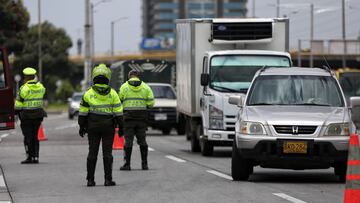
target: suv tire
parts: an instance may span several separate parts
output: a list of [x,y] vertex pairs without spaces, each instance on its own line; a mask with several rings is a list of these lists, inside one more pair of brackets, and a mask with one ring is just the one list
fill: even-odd
[[236,141],[234,139],[233,143],[232,154],[231,167],[231,171],[232,177],[234,181],[238,181],[242,180],[244,181],[248,180],[250,175],[253,171],[253,167],[250,163],[249,160],[242,158],[237,149],[236,145]]
[[339,178],[339,182],[344,183],[346,182],[346,177],[347,167],[346,163],[337,163],[334,167],[334,171],[335,175]]

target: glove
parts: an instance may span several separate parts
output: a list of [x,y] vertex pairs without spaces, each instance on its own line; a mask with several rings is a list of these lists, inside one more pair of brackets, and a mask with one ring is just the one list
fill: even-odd
[[81,137],[85,137],[83,136],[87,133],[87,129],[84,127],[80,126],[79,132],[79,136]]

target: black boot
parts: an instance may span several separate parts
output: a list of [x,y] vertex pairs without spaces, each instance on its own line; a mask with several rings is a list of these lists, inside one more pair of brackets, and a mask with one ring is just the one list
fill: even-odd
[[33,157],[32,160],[34,164],[38,164],[39,162],[39,158],[37,157]]
[[150,169],[148,167],[147,159],[148,153],[148,146],[140,146],[141,157],[142,161],[142,170],[146,170]]
[[112,180],[112,169],[113,161],[113,157],[105,157],[107,158],[103,158],[104,172],[105,176],[104,174],[105,181],[104,185],[107,186],[114,186],[117,184],[113,181]]
[[132,151],[132,147],[124,147],[124,159],[125,163],[120,169],[120,170],[124,170],[129,171],[131,170],[130,164]]
[[32,164],[33,163],[33,159],[29,156],[30,157],[26,157],[28,158],[22,161],[21,160],[21,164]]
[[87,186],[90,187],[92,187],[96,185],[95,181],[93,180],[95,179],[89,179],[87,182]]
[[88,187],[95,186],[96,184],[94,180],[94,177],[96,165],[97,159],[87,158],[87,177],[86,179],[88,180],[87,185]]

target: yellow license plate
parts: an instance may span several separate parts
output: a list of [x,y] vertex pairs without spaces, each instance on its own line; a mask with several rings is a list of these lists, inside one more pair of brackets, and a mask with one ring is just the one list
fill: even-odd
[[295,153],[306,154],[307,152],[307,142],[303,141],[284,141],[283,146],[283,153]]

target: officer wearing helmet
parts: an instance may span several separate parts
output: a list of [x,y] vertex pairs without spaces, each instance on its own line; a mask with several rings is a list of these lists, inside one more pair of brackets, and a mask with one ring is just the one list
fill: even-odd
[[136,136],[138,145],[140,146],[140,150],[142,162],[142,170],[148,170],[148,164],[147,160],[148,150],[148,146],[146,140],[147,118],[148,118],[147,109],[154,105],[154,98],[153,93],[150,87],[144,82],[140,80],[140,72],[133,70],[128,73],[128,81],[120,87],[119,96],[123,104],[124,112],[125,143],[124,150],[124,157],[125,163],[119,170],[131,170],[130,164],[133,144],[134,136]]
[[103,162],[105,178],[104,186],[113,186],[116,184],[112,179],[112,167],[113,163],[112,148],[114,137],[115,127],[119,125],[119,133],[122,134],[122,114],[123,108],[117,92],[108,85],[111,77],[111,71],[105,64],[101,64],[94,68],[92,74],[93,86],[84,93],[80,106],[79,112],[78,123],[80,127],[79,134],[82,138],[86,133],[88,134],[89,152],[87,158],[87,186],[91,187],[96,185],[94,178],[95,171],[100,143],[102,140]]
[[23,80],[24,84],[20,87],[15,104],[15,108],[16,114],[18,114],[21,121],[21,129],[24,136],[24,144],[27,158],[20,164],[35,164],[39,163],[39,142],[37,136],[39,128],[43,119],[46,115],[46,113],[43,109],[43,100],[46,90],[41,83],[36,81],[36,69],[28,67],[23,70]]

